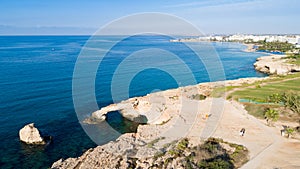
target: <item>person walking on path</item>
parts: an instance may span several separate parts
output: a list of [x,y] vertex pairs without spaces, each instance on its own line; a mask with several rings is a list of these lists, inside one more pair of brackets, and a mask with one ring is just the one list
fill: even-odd
[[240,136],[244,136],[245,132],[245,128],[242,128],[240,131]]

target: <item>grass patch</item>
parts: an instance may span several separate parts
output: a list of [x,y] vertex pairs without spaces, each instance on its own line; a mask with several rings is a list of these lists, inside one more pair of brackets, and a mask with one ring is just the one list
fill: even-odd
[[[250,114],[258,118],[262,119],[264,118],[264,114],[268,108],[276,109],[280,109],[287,108],[292,110],[293,112],[298,113],[299,107],[295,107],[294,105],[299,105],[299,103],[295,104],[297,100],[300,96],[300,86],[299,88],[300,80],[300,73],[290,74],[292,75],[282,76],[278,76],[263,81],[263,82],[252,84],[252,87],[246,88],[240,87],[240,89],[231,93],[229,97],[236,100],[244,99],[253,101],[253,103],[244,102],[245,108]],[[288,102],[284,101],[283,95],[287,93],[294,93],[291,95],[295,95],[295,98],[289,99],[292,100],[293,106],[288,106]],[[284,114],[281,115],[285,116]]]
[[287,57],[288,58],[291,60],[287,63],[289,63],[299,65],[300,65],[300,54],[293,54]]
[[224,96],[225,92],[227,92],[236,88],[243,87],[241,86],[228,86],[224,87],[225,86],[221,87],[214,88],[210,95],[213,97],[217,98],[220,97]]
[[[267,97],[276,93],[283,93],[287,91],[291,91],[298,92],[299,94],[300,88],[299,86],[300,82],[300,78],[298,79],[293,79],[287,80],[287,79],[288,78],[293,78],[293,77],[280,77],[275,80],[270,81],[272,82],[271,84],[261,85],[260,86],[260,87],[251,88],[247,88],[243,90],[236,91],[231,94],[231,97],[237,100],[240,99],[250,99],[256,101],[260,101],[265,102],[267,101]],[[286,80],[288,81],[284,81],[282,80]]]
[[211,96],[216,98],[224,96],[226,89],[226,87],[217,87],[219,88],[214,88],[212,92],[211,91]]
[[250,114],[258,118],[263,119],[264,119],[264,114],[267,109],[267,107],[265,106],[255,104],[245,103],[245,108],[248,112]]

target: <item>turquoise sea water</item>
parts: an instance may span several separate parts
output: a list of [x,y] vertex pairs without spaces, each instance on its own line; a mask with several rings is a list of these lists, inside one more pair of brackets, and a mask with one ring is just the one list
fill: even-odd
[[[88,36],[1,36],[0,41],[0,129],[1,146],[0,168],[48,168],[55,161],[61,158],[74,157],[81,155],[84,151],[97,145],[85,134],[78,121],[74,108],[72,97],[72,80],[74,67],[78,56],[83,46],[89,38]],[[99,108],[112,103],[111,88],[110,84],[114,71],[124,58],[133,51],[148,48],[162,47],[167,50],[174,51],[185,63],[191,70],[196,79],[197,83],[209,81],[208,75],[203,64],[194,58],[192,53],[179,43],[169,43],[169,37],[159,36],[137,36],[125,40],[115,46],[103,60],[97,73],[95,92]],[[244,46],[237,43],[212,43],[221,59],[227,79],[234,79],[244,77],[260,77],[265,75],[255,71],[252,65],[257,57],[261,56],[261,53],[247,53],[243,51]],[[185,83],[178,84],[171,75],[166,72],[154,68],[143,70],[134,77],[131,82],[129,92],[130,97],[144,95],[158,89],[163,90],[177,87]],[[43,134],[53,136],[53,142],[47,146],[29,146],[19,142],[18,132],[24,125],[33,122]],[[170,65],[174,71],[180,71],[173,60],[157,61],[159,56],[153,54],[152,62],[156,64]],[[117,114],[109,117],[111,124],[117,126],[119,122],[122,130],[128,126],[128,122],[122,126],[123,120]],[[103,43],[113,42],[118,38],[111,36],[100,37]],[[109,140],[117,138],[108,132],[103,135]],[[95,110],[90,109],[86,100],[86,116]],[[139,66],[133,63],[129,69]],[[92,62],[95,58],[86,58]],[[101,51],[101,40],[98,47]],[[205,42],[198,45],[207,45]],[[185,76],[183,72],[182,76],[183,80]],[[101,129],[105,132],[105,126]],[[139,56],[142,61],[143,56]]]

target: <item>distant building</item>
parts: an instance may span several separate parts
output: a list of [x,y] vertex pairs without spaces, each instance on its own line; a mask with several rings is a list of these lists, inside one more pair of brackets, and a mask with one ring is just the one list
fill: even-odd
[[300,36],[297,36],[297,42],[296,47],[299,48],[300,48]]
[[257,42],[261,41],[272,42],[281,42],[285,43],[286,42],[291,44],[296,45],[296,47],[300,48],[300,35],[250,35],[236,34],[234,35],[225,36],[217,35],[206,36],[195,38],[190,38],[180,39],[170,40],[173,42],[177,42],[186,41],[184,42],[193,41],[230,41],[249,42]]

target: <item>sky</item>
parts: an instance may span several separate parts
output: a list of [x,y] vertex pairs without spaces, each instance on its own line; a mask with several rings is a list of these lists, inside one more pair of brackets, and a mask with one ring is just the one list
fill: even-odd
[[8,35],[57,34],[59,35],[70,34],[76,35],[81,34],[85,35],[92,34],[97,30],[107,24],[121,17],[137,13],[150,12],[159,12],[174,15],[182,18],[193,24],[205,34],[234,34],[238,33],[245,34],[300,34],[300,24],[299,20],[300,12],[300,0],[196,0],[135,0],[72,0],[0,0],[0,35]]

